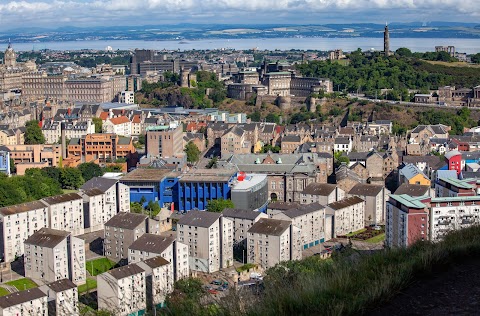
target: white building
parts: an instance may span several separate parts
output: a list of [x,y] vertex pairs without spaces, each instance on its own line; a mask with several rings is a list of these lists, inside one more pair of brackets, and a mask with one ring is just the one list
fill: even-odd
[[205,211],[190,211],[177,222],[177,240],[189,246],[189,254],[190,270],[206,272],[210,273],[215,272],[222,268],[227,268],[233,264],[233,225],[232,221],[223,217],[221,213],[216,213]]
[[130,137],[131,135],[132,129],[132,125],[130,120],[125,116],[121,116],[113,118],[108,118],[107,120],[103,122],[102,129],[103,129],[103,133],[115,134],[121,136]]
[[439,241],[450,231],[462,229],[474,225],[480,225],[480,196],[461,196],[457,197],[431,198],[430,217],[430,241]]
[[86,135],[95,133],[95,125],[92,120],[80,121],[74,122],[67,122],[55,121],[52,119],[43,122],[42,129],[42,134],[44,135],[46,144],[52,144],[61,143],[61,138],[62,132],[62,128],[67,139],[79,138],[80,139]]
[[338,201],[345,197],[345,192],[334,184],[324,183],[311,183],[302,191],[301,196],[300,203],[303,204],[320,203],[318,204],[325,205]]
[[65,194],[43,198],[41,201],[48,205],[49,219],[49,223],[48,227],[54,229],[72,232],[73,236],[84,234],[83,199],[78,193],[69,193]]
[[0,223],[2,231],[0,237],[0,247],[1,251],[0,255],[2,260],[7,263],[15,260],[15,258],[24,254],[24,241],[35,232],[44,227],[49,227],[48,206],[40,200],[26,203],[4,207],[0,208]]
[[377,185],[358,183],[348,192],[348,196],[357,196],[365,201],[365,226],[376,224],[384,224],[386,216],[386,197],[389,192],[385,187],[381,185]]
[[137,263],[160,256],[168,261],[170,266],[169,271],[171,271],[173,280],[178,280],[189,276],[189,271],[188,246],[185,244],[177,241],[175,237],[171,236],[162,236],[148,233],[144,234],[132,243],[129,248],[128,260],[128,264]]
[[0,315],[5,316],[37,316],[42,315],[46,316],[48,314],[47,295],[43,291],[38,288],[33,288],[23,291],[17,292],[4,296],[0,297]]
[[313,204],[303,205],[283,211],[276,211],[268,210],[267,212],[270,218],[282,220],[291,221],[294,226],[301,230],[301,243],[302,249],[307,249],[324,242],[325,240],[324,226],[325,212],[325,207],[318,203],[311,203]]
[[238,245],[242,244],[246,247],[247,232],[253,224],[262,218],[268,218],[267,214],[261,212],[250,210],[232,209],[228,208],[223,211],[223,217],[232,221],[234,233],[233,234],[233,239],[234,245]]
[[136,264],[131,264],[118,268],[114,269],[99,275],[97,278],[97,286],[98,308],[110,311],[119,316],[135,315],[146,311],[146,287],[145,270],[140,267]]
[[42,228],[31,236],[25,242],[25,255],[24,260],[25,276],[32,279],[36,282],[42,284],[53,282],[66,278],[78,285],[86,283],[85,256],[85,242],[81,239],[72,236],[71,232],[57,230],[46,228]]
[[120,94],[119,99],[119,103],[131,104],[135,104],[135,98],[134,100],[135,93],[132,91],[122,91]]
[[349,233],[357,231],[365,227],[365,201],[357,196],[349,197],[337,202],[332,203],[327,205],[325,212],[326,216],[325,221],[325,234],[326,240],[333,238],[335,238],[340,235],[345,235]]
[[48,311],[49,315],[60,315],[79,316],[78,293],[77,286],[73,282],[68,279],[63,279],[41,286],[40,288],[43,292],[47,294],[48,307]]
[[349,153],[352,151],[353,145],[352,141],[350,137],[336,137],[334,143],[334,152],[344,152],[348,154]]
[[248,231],[247,248],[247,262],[259,265],[264,268],[272,267],[283,261],[294,260],[300,260],[302,256],[301,236],[300,229],[294,226],[291,221],[266,218],[262,218],[255,223]]
[[162,257],[158,256],[138,263],[138,266],[145,270],[146,282],[146,297],[147,309],[150,310],[157,307],[164,307],[165,299],[167,295],[173,291],[174,287],[173,269],[171,263]]

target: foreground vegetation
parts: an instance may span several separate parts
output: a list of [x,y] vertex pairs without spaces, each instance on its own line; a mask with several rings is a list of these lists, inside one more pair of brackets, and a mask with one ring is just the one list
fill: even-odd
[[[355,315],[366,314],[371,309],[387,301],[420,277],[433,276],[435,272],[455,263],[460,264],[469,258],[480,258],[480,227],[472,227],[467,229],[451,233],[444,241],[436,244],[425,242],[418,243],[407,249],[395,249],[380,251],[370,255],[364,255],[351,249],[340,255],[334,255],[332,260],[322,260],[316,257],[310,257],[300,261],[282,263],[267,271],[265,279],[265,290],[262,295],[239,296],[237,292],[233,291],[220,301],[204,299],[197,293],[190,295],[183,283],[168,298],[169,306],[163,312],[170,315],[247,315],[251,316],[270,315]],[[196,281],[192,282],[200,289]]]

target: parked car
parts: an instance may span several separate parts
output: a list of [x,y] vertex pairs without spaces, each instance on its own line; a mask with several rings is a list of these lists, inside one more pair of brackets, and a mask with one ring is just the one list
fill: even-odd
[[218,291],[214,289],[211,289],[207,291],[211,294],[218,294]]
[[218,285],[216,286],[221,285],[223,284],[223,281],[219,280],[214,280],[209,284]]

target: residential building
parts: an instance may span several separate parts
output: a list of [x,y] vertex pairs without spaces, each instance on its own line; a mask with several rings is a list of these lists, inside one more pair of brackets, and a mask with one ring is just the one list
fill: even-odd
[[32,279],[37,283],[43,284],[57,281],[66,278],[78,285],[86,283],[85,250],[85,244],[84,240],[74,237],[70,232],[47,228],[42,228],[26,239],[24,244],[25,250],[24,262],[25,276]]
[[223,217],[232,221],[233,225],[233,241],[234,247],[240,245],[246,248],[247,244],[247,232],[253,224],[262,218],[268,218],[268,215],[262,212],[251,210],[240,209],[234,208],[236,209],[226,208],[222,213]]
[[75,236],[80,235],[84,233],[83,201],[83,199],[78,193],[68,193],[60,195],[43,198],[41,201],[48,205],[48,209],[49,217],[48,216],[49,223],[48,227],[53,229],[69,231]]
[[144,315],[146,308],[146,274],[144,269],[135,264],[129,264],[106,272],[97,276],[97,286],[98,308],[110,311],[119,316],[136,315]]
[[148,232],[148,216],[141,214],[121,212],[114,216],[104,224],[105,228],[104,251],[106,257],[113,261],[117,262],[128,259],[128,250],[132,243],[144,234]]
[[130,120],[125,116],[122,116],[118,117],[110,118],[103,122],[102,129],[103,129],[103,133],[111,134],[115,134],[120,136],[129,137],[131,136],[132,128],[132,124]]
[[189,264],[188,253],[189,255],[188,246],[184,243],[178,242],[175,237],[171,236],[158,235],[147,233],[141,236],[130,245],[128,255],[128,263],[139,263],[143,261],[155,258],[159,256],[167,260],[170,266],[169,271],[171,271],[173,280],[178,280],[189,276]]
[[418,241],[428,240],[429,224],[429,210],[426,203],[430,201],[430,198],[425,196],[417,197],[413,197],[406,195],[392,195],[391,194],[386,206],[387,210],[386,233],[385,243],[390,247],[406,247],[411,245]]
[[62,149],[61,145],[47,145],[41,144],[39,145],[9,145],[3,146],[9,151],[11,160],[12,158],[17,171],[17,175],[24,175],[26,169],[32,168],[55,167],[59,165],[62,158]]
[[176,157],[184,155],[183,136],[182,125],[174,124],[168,125],[163,125],[146,128],[146,150],[148,155],[158,157]]
[[165,300],[168,294],[174,290],[174,282],[175,282],[173,270],[171,263],[162,257],[158,256],[140,262],[136,265],[145,270],[146,286],[146,308],[151,311],[157,308],[164,307],[165,305]]
[[104,229],[104,223],[111,219],[115,215],[119,212],[130,212],[130,194],[129,187],[119,182],[120,180],[101,177],[94,177],[85,183],[80,189],[80,193],[83,198],[83,209],[85,225],[85,232],[90,232],[102,230]]
[[226,132],[221,137],[221,156],[223,159],[227,159],[233,155],[250,153],[253,145],[250,141],[246,140],[245,130],[238,126],[234,126]]
[[292,260],[300,260],[302,256],[301,234],[300,229],[293,225],[291,221],[267,218],[261,218],[248,230],[247,245],[247,262],[259,265],[264,269],[272,267],[281,262]]
[[40,200],[31,202],[4,207],[0,208],[0,217],[1,233],[0,238],[1,260],[8,263],[13,261],[24,254],[24,241],[37,231],[44,227],[49,227],[49,215],[48,206]]
[[55,121],[52,117],[52,119],[42,122],[42,134],[44,135],[46,144],[61,144],[62,131],[66,139],[81,138],[89,134],[95,133],[95,125],[92,120],[79,121],[75,122],[65,122]]
[[325,240],[324,227],[325,211],[325,207],[318,203],[312,203],[307,205],[299,205],[298,207],[292,208],[282,211],[275,211],[269,210],[267,214],[268,214],[270,218],[289,221],[297,228],[300,229],[301,238],[301,245],[302,249],[307,249],[324,242]]
[[325,239],[328,240],[332,238],[336,238],[338,236],[345,235],[359,230],[365,227],[365,201],[357,196],[349,197],[342,200],[327,205],[325,211],[326,218],[325,219]]
[[318,203],[322,205],[326,205],[343,199],[345,196],[345,192],[334,184],[324,183],[311,183],[302,191],[300,203],[305,204]]
[[134,91],[122,91],[119,98],[119,103],[131,104],[135,104],[135,95]]
[[38,288],[32,288],[24,291],[17,292],[0,297],[0,315],[5,316],[40,316],[38,315],[46,316],[48,313],[48,308],[47,295],[43,291]]
[[468,179],[446,178],[440,178],[435,181],[435,197],[449,197],[468,196],[472,196],[477,195],[477,179],[472,178]]
[[11,174],[10,155],[9,151],[4,151],[0,150],[0,173],[2,173],[8,176]]
[[76,285],[71,280],[67,279],[62,279],[42,286],[40,288],[43,292],[47,294],[48,314],[53,316],[58,315],[80,316],[79,307],[78,290]]
[[407,195],[415,197],[425,196],[429,196],[433,197],[435,195],[433,191],[430,187],[431,186],[403,183],[397,189],[394,193],[396,195]]
[[448,165],[448,170],[455,170],[458,176],[462,171],[462,155],[459,151],[455,150],[451,150],[453,151],[448,151],[445,155],[445,160]]
[[216,213],[204,211],[194,211],[192,210],[182,217],[177,224],[177,240],[188,245],[189,251],[190,270],[212,273],[218,271],[222,268],[227,268],[233,264],[233,222],[227,218],[223,217],[221,213]]
[[336,137],[334,143],[334,152],[342,152],[349,153],[351,152],[353,148],[353,144],[351,138],[349,137]]
[[430,186],[431,182],[429,178],[420,170],[414,165],[412,164],[406,164],[408,165],[403,165],[399,170],[399,182],[400,184],[405,183],[422,185],[426,185]]
[[385,223],[386,211],[385,207],[387,194],[389,193],[387,189],[381,185],[366,184],[360,183],[354,186],[348,193],[348,196],[357,196],[365,201],[365,226],[383,224]]

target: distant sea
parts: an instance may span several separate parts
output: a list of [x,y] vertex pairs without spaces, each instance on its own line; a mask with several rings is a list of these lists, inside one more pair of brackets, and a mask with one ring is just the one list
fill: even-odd
[[[45,49],[58,50],[70,50],[95,49],[102,50],[109,46],[116,50],[126,50],[138,48],[160,50],[164,49],[169,50],[188,50],[195,49],[199,50],[228,48],[235,49],[251,49],[253,48],[275,50],[275,49],[284,50],[294,49],[305,50],[319,50],[326,51],[336,49],[342,49],[347,52],[360,48],[364,50],[372,49],[377,50],[383,50],[383,38],[362,38],[289,38],[247,39],[216,39],[194,40],[158,41],[124,40],[101,40],[50,42],[26,43],[14,43],[13,46],[18,51],[24,51]],[[401,47],[406,47],[415,52],[419,52],[434,51],[434,47],[440,45],[451,45],[455,46],[457,52],[465,52],[470,54],[480,52],[480,40],[476,39],[434,38],[390,38],[390,49],[395,50]]]

